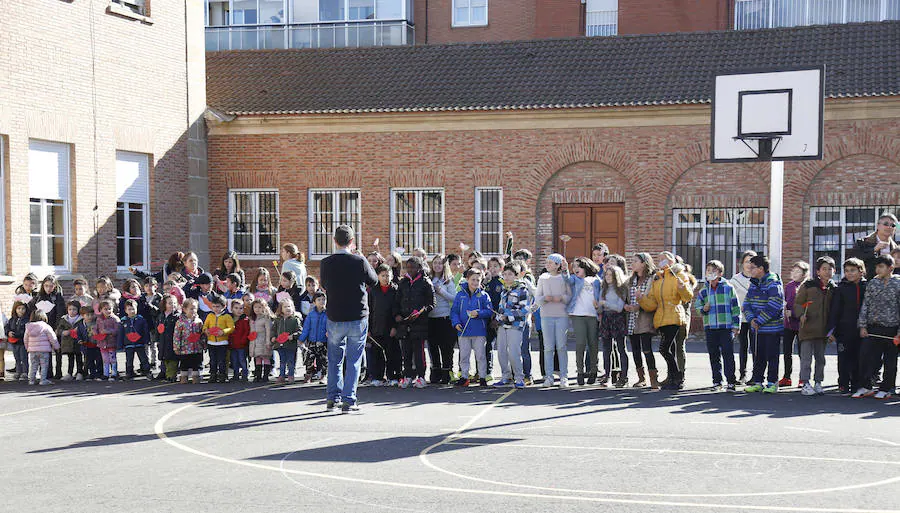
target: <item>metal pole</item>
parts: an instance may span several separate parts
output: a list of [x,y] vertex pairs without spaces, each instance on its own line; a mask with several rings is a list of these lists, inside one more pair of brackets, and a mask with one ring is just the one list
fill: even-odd
[[769,239],[768,250],[770,261],[771,271],[781,275],[782,271],[782,243],[783,209],[784,165],[782,161],[771,161],[770,186],[769,229]]

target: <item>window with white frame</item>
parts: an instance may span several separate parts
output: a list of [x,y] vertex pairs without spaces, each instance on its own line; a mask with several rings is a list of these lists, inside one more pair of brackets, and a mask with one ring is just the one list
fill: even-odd
[[[837,264],[837,272],[841,272],[841,263],[848,258],[855,256],[855,244],[857,239],[863,238],[875,230],[878,218],[885,213],[900,215],[900,205],[872,205],[868,206],[839,207],[831,206],[816,206],[810,208],[809,237],[809,250],[808,254],[811,262],[822,256],[831,256]],[[895,234],[895,240],[900,244],[900,229]]]
[[110,0],[111,2],[122,6],[137,14],[147,16],[146,0]]
[[0,135],[0,226],[4,227],[0,233],[0,274],[8,274],[6,254],[6,239],[8,232],[8,226],[5,215],[6,209],[5,210],[6,197],[5,193],[6,183],[6,166],[5,161],[6,157],[5,148],[5,139],[3,135]]
[[444,189],[396,189],[391,191],[391,232],[392,246],[396,248],[401,247],[411,253],[414,248],[420,247],[428,254],[441,254],[444,250]]
[[482,26],[487,25],[487,16],[488,0],[452,0],[453,15],[453,26]]
[[477,187],[475,191],[475,249],[485,255],[500,255],[503,250],[503,218],[502,189],[498,187]]
[[360,208],[360,190],[346,189],[324,190],[313,189],[309,191],[309,253],[312,258],[322,258],[331,254],[334,250],[333,238],[335,229],[344,223],[352,227],[357,240],[360,240],[361,221]]
[[69,144],[37,140],[29,140],[29,157],[30,259],[32,268],[41,273],[58,272],[69,269],[69,232],[69,194],[70,172],[70,151]]
[[116,151],[116,182],[117,200],[116,221],[117,231],[116,244],[118,269],[125,269],[132,266],[137,268],[149,269],[149,155],[123,151]]
[[737,260],[742,252],[752,250],[762,254],[767,253],[767,208],[710,208],[708,209],[673,209],[673,252],[683,258],[687,264],[691,265],[696,276],[701,277],[707,261],[715,259],[724,263],[727,277],[737,272]]
[[843,23],[892,20],[900,20],[900,0],[735,0],[735,10],[734,29],[739,30],[810,25],[839,24]]
[[589,37],[596,36],[611,36],[617,34],[618,11],[618,0],[586,0],[585,31],[585,35]]
[[229,247],[240,255],[246,256],[273,255],[278,253],[279,245],[279,200],[278,191],[274,189],[230,189],[229,194]]

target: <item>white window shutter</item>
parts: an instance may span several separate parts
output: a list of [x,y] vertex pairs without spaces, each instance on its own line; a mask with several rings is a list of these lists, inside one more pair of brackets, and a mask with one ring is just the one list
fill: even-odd
[[69,200],[69,144],[32,140],[29,143],[29,197],[34,198],[60,200]]
[[149,156],[145,154],[122,151],[116,151],[116,187],[117,201],[122,202],[149,204]]

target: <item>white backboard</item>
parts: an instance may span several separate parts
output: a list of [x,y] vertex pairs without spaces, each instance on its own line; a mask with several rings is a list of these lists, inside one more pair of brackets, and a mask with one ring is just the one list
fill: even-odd
[[772,161],[822,159],[824,90],[824,66],[797,69],[768,70],[719,75],[715,79],[712,103],[711,148],[712,162],[741,162],[762,160],[758,156],[760,138],[781,137],[773,142]]

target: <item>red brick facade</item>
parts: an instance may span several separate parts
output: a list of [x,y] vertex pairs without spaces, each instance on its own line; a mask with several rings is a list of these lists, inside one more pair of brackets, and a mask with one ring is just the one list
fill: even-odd
[[[274,187],[280,191],[281,243],[294,242],[308,252],[307,229],[308,189],[313,188],[359,188],[361,192],[362,246],[368,247],[374,238],[389,242],[389,190],[400,187],[443,187],[445,191],[445,251],[453,251],[460,241],[472,245],[474,234],[474,187],[479,186],[502,186],[504,190],[504,228],[517,234],[516,247],[536,248],[536,255],[547,255],[555,246],[552,207],[554,203],[625,203],[626,253],[671,249],[672,208],[768,206],[767,166],[763,164],[709,164],[708,125],[567,129],[533,129],[246,135],[217,135],[214,127],[210,137],[210,247],[215,255],[227,249],[227,190],[231,188]],[[816,204],[843,205],[900,204],[900,119],[826,121],[825,157],[822,161],[788,162],[785,166],[785,215],[784,262],[808,258],[808,206]]]
[[663,1],[645,0],[620,0],[618,4],[619,8],[618,21],[618,34],[649,34],[671,32],[686,32],[720,30],[726,30],[732,27],[732,0],[667,0]]
[[[195,148],[189,160],[188,127],[201,114],[205,99],[203,88],[202,8],[186,12],[183,0],[153,0],[152,18],[141,19],[109,11],[109,2],[44,2],[37,17],[34,3],[14,0],[0,4],[3,28],[0,32],[0,45],[5,49],[4,68],[9,72],[0,75],[0,88],[5,94],[0,110],[0,137],[3,141],[5,223],[1,235],[5,239],[6,269],[0,269],[0,295],[8,298],[13,286],[31,269],[29,235],[29,141],[37,139],[68,144],[70,159],[69,231],[71,242],[69,278],[74,273],[89,277],[116,272],[116,150],[149,154],[150,170],[150,260],[159,261],[174,249],[188,247],[188,174],[205,173],[205,149]],[[199,44],[200,56],[192,50],[185,54],[194,38]],[[189,82],[199,78],[198,86],[189,91]],[[193,135],[205,138],[201,130]]]

